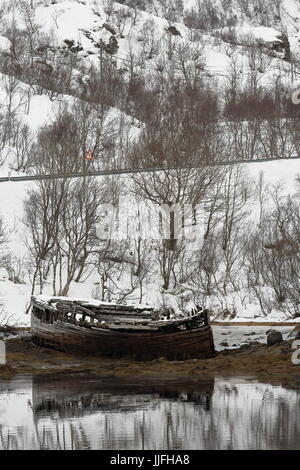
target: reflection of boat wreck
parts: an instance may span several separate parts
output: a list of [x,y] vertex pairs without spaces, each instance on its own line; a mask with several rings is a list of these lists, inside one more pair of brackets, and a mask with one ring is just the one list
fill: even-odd
[[212,356],[214,352],[214,345],[211,327],[209,326],[207,312],[202,308],[193,315],[169,320],[160,320],[154,310],[148,307],[136,307],[132,306],[106,303],[94,300],[79,300],[60,297],[50,297],[38,296],[32,298],[32,309],[31,320],[32,340],[35,345],[65,351],[85,352],[97,355],[116,356],[125,356],[146,359],[151,359],[164,356],[168,359],[181,359]]
[[214,384],[210,382],[190,385],[180,385],[172,383],[160,383],[129,384],[125,382],[94,379],[76,374],[75,376],[51,379],[40,376],[33,377],[32,406],[35,418],[50,416],[56,416],[62,418],[71,418],[84,416],[99,412],[111,413],[130,413],[146,407],[154,410],[162,400],[193,403],[204,410],[209,410]]

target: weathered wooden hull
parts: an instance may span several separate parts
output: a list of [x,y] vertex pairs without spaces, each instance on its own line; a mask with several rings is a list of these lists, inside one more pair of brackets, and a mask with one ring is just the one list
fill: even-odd
[[172,332],[162,331],[156,332],[116,331],[108,329],[94,328],[86,328],[76,325],[67,323],[61,320],[57,320],[50,324],[44,322],[32,314],[31,319],[32,340],[34,344],[63,351],[77,352],[84,352],[101,356],[119,356],[131,357],[144,360],[162,357],[172,360],[177,359],[199,358],[210,357],[214,354],[214,342],[211,328],[209,325],[200,327],[195,329]]

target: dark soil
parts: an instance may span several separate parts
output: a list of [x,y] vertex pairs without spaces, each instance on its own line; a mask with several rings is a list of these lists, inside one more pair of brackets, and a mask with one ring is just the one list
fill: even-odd
[[271,347],[255,343],[241,347],[240,349],[228,350],[217,353],[215,357],[208,359],[192,359],[185,361],[168,361],[162,358],[147,362],[136,361],[124,358],[111,358],[76,355],[38,348],[32,345],[29,338],[13,339],[6,341],[7,363],[4,367],[0,365],[0,378],[8,379],[16,375],[44,375],[58,373],[90,373],[100,376],[126,379],[143,380],[155,379],[189,381],[198,381],[209,380],[216,376],[227,376],[252,377],[266,382],[299,387],[300,383],[300,366],[293,365],[292,360],[293,351],[292,346],[293,341],[288,341]]

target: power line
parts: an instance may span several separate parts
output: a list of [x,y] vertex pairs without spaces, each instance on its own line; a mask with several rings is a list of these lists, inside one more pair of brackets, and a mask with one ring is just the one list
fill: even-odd
[[228,166],[243,164],[264,163],[268,163],[276,161],[289,161],[300,160],[300,156],[294,156],[296,157],[280,158],[275,158],[259,159],[247,160],[243,159],[241,160],[223,161],[211,163],[201,163],[189,165],[161,167],[143,168],[131,168],[96,171],[91,171],[83,173],[50,174],[40,175],[14,176],[0,177],[0,183],[7,182],[41,181],[43,180],[62,179],[71,179],[98,176],[113,176],[142,173],[154,173],[163,171],[182,170],[190,170],[200,168]]
[[[225,76],[224,77],[230,76],[230,70],[227,70],[226,68],[219,65],[213,65],[205,64],[203,70],[205,73],[205,69],[219,69],[218,71],[214,70],[215,75]],[[156,72],[158,71],[157,66],[151,64],[144,62],[146,63],[137,63],[136,65],[142,68],[152,70]],[[128,62],[130,63],[133,61],[127,57],[123,57],[115,55],[114,54],[113,58],[124,62]],[[244,69],[239,71],[239,75],[249,75],[254,72],[249,69],[247,70]],[[275,71],[279,71],[279,68],[275,66],[271,68]],[[286,73],[289,73],[288,67],[282,70]],[[295,71],[296,74],[300,74],[300,72],[296,70]],[[282,64],[285,65],[287,64]]]

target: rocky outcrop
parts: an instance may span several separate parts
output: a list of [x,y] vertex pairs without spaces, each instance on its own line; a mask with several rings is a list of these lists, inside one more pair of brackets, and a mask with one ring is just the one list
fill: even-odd
[[267,341],[267,345],[269,346],[273,346],[275,345],[283,342],[283,338],[281,333],[275,330],[272,330],[268,332]]

